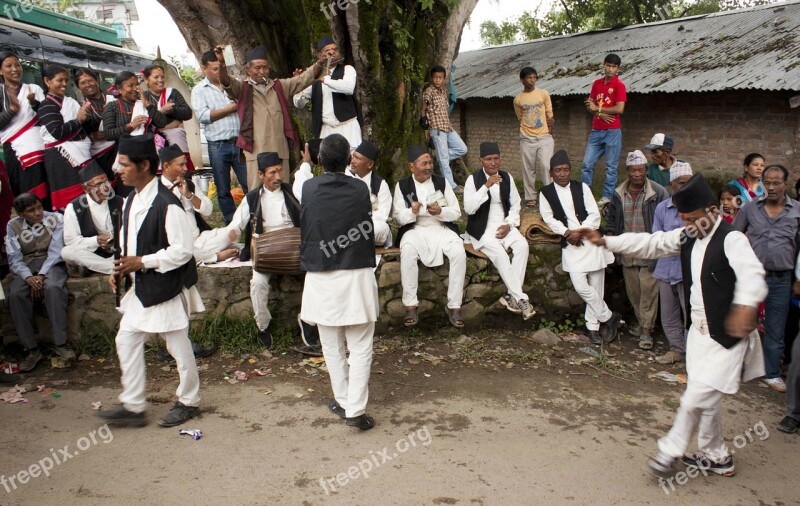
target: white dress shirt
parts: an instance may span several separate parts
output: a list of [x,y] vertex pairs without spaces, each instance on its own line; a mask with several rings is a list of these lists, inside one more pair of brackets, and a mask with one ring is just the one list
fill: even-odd
[[[86,251],[93,252],[99,248],[97,240],[97,236],[87,237],[82,236],[79,221],[72,205],[68,205],[65,209],[64,214],[64,239],[65,245],[79,248]],[[87,209],[90,213],[92,222],[93,223],[98,235],[102,235],[113,236],[113,230],[112,220],[107,199],[99,204],[87,195],[81,202],[87,202]]]
[[162,184],[168,189],[172,188],[172,193],[176,195],[187,214],[190,228],[193,239],[197,239],[200,233],[194,213],[198,213],[202,216],[210,216],[213,211],[213,205],[210,199],[200,191],[193,195],[198,198],[201,203],[199,208],[195,208],[191,201],[182,195],[179,186],[173,187],[174,183],[162,175],[161,180]]

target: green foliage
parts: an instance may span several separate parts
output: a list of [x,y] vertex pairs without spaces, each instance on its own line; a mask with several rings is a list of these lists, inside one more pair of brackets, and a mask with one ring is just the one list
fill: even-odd
[[191,89],[204,78],[203,73],[197,68],[190,66],[184,66],[176,57],[172,56],[170,58],[170,63],[178,69],[178,73],[180,77],[189,88]]
[[521,16],[505,20],[499,23],[487,21],[481,24],[480,33],[484,45],[494,45],[533,40],[544,37],[556,36],[632,24],[651,22],[756,6],[774,2],[775,0],[632,0],[625,1],[609,0],[563,0],[552,4],[549,11],[542,16],[537,9],[532,12],[525,12]]
[[566,315],[566,319],[560,322],[556,322],[545,319],[540,320],[537,330],[548,329],[557,335],[568,334],[580,329],[586,324],[582,316],[579,316],[573,320],[570,315]]

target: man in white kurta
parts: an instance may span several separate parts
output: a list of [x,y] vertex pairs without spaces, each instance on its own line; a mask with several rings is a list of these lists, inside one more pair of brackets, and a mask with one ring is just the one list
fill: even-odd
[[[287,207],[285,192],[289,190],[289,185],[281,182],[282,167],[280,159],[276,153],[260,153],[257,158],[258,166],[258,175],[261,181],[261,185],[250,192],[237,209],[230,224],[226,227],[228,231],[240,234],[250,225],[254,216],[260,216],[262,221],[263,233],[288,228],[295,226]],[[270,347],[272,343],[272,338],[268,328],[272,318],[268,307],[269,287],[270,275],[253,270],[250,286],[250,294],[253,306],[256,323],[259,330],[259,339],[266,347]],[[249,202],[250,196],[254,196],[260,204],[260,209],[251,209]],[[245,249],[250,248],[250,244],[245,244]],[[250,232],[255,234],[255,229]]]
[[[674,462],[680,457],[686,464],[725,476],[732,476],[735,472],[732,456],[723,439],[720,405],[724,394],[736,394],[742,380],[747,381],[764,375],[763,357],[758,333],[755,329],[757,307],[767,294],[764,268],[755,255],[745,235],[733,229],[719,217],[715,196],[701,175],[696,174],[679,190],[673,194],[673,201],[687,226],[667,232],[631,234],[602,238],[597,232],[588,235],[595,244],[603,244],[612,251],[647,259],[652,259],[681,254],[683,245],[689,240],[684,233],[697,238],[690,247],[691,285],[689,296],[689,311],[691,322],[687,340],[686,364],[688,380],[674,423],[669,433],[658,441],[659,452],[650,460],[651,471],[663,479],[674,471]],[[711,337],[709,328],[722,324],[707,319],[708,306],[717,304],[704,298],[702,282],[704,259],[716,233],[726,233],[724,240],[724,253],[735,280],[731,306],[724,322],[725,334],[741,341],[727,348]],[[684,455],[695,428],[698,430],[698,454]],[[712,272],[708,279],[719,280],[728,275],[720,265],[720,271]],[[710,287],[710,293],[718,292],[718,287]]]
[[[376,174],[374,170],[379,154],[378,148],[369,141],[363,141],[353,153],[350,165],[344,172],[348,175],[354,177],[364,182],[370,190],[370,196],[372,207],[372,219],[376,246],[391,247],[392,243],[392,234],[388,223],[392,210],[392,196],[388,185],[385,180]],[[375,193],[375,186],[379,187]]]
[[[579,238],[578,230],[582,228],[597,230],[601,223],[600,212],[590,189],[586,184],[570,180],[571,166],[566,151],[560,150],[551,158],[549,172],[553,182],[543,188],[539,202],[539,209],[543,220],[555,234],[562,236],[562,269],[569,274],[573,287],[586,304],[584,319],[591,343],[611,342],[617,336],[617,325],[620,320],[620,315],[611,311],[604,300],[605,267],[614,261],[614,255],[604,248],[596,246]],[[578,217],[573,192],[581,196],[581,218]],[[599,332],[601,323],[607,323],[607,333],[604,339]],[[558,202],[551,203],[554,197]],[[554,212],[554,208],[558,210],[558,215]]]
[[[61,253],[63,260],[68,264],[84,267],[90,271],[103,274],[110,274],[113,270],[113,258],[111,254],[111,248],[113,240],[113,229],[111,211],[109,207],[109,198],[114,198],[113,190],[104,171],[94,161],[80,171],[85,193],[65,207],[64,214],[64,241],[65,245]],[[78,213],[89,213],[91,222],[94,228],[95,234],[84,236],[80,224]],[[103,249],[109,252],[104,256],[97,252]],[[115,202],[121,207],[121,198]]]
[[208,217],[213,213],[213,205],[210,199],[201,192],[196,194],[194,184],[185,177],[188,170],[186,157],[179,146],[173,144],[160,150],[159,155],[162,166],[161,182],[167,188],[178,198],[187,214],[191,234],[193,238],[194,254],[196,262],[209,264],[226,260],[240,254],[234,243],[239,237],[238,233],[227,228],[200,230],[199,224],[203,224],[206,228],[210,228],[197,216]]
[[[467,178],[464,187],[464,208],[469,217],[467,228],[469,239],[474,248],[487,256],[496,268],[509,292],[498,301],[512,312],[523,315],[523,319],[527,320],[534,316],[535,312],[529,301],[529,296],[522,291],[529,254],[529,246],[527,241],[518,230],[520,223],[521,200],[512,176],[507,171],[501,171],[501,157],[498,143],[485,142],[480,145],[481,169]],[[513,261],[509,256],[508,250],[513,253]],[[507,198],[503,198],[507,191]]]
[[301,209],[301,264],[306,273],[302,302],[301,319],[317,325],[323,352],[330,377],[334,398],[329,404],[329,409],[338,416],[346,419],[346,425],[366,430],[374,428],[375,422],[366,412],[374,330],[379,311],[377,284],[373,272],[375,264],[374,241],[370,217],[371,207],[368,190],[359,182],[345,175],[344,171],[350,159],[349,144],[343,136],[334,133],[323,141],[320,157],[325,173],[303,185],[304,203]]
[[112,286],[117,288],[115,276],[130,276],[134,281],[122,300],[119,310],[123,314],[115,341],[122,374],[121,379],[123,390],[119,397],[121,404],[115,410],[100,412],[100,416],[108,421],[140,425],[146,423],[144,415],[146,405],[144,344],[152,336],[161,336],[166,342],[167,350],[176,360],[180,381],[176,394],[178,401],[167,416],[158,422],[163,426],[178,425],[195,416],[198,412],[200,382],[191,343],[188,337],[190,313],[205,310],[196,287],[184,288],[176,297],[146,308],[137,295],[136,271],[151,270],[160,273],[168,273],[194,261],[192,257],[193,246],[186,214],[177,203],[168,205],[164,225],[169,246],[151,254],[137,257],[137,236],[156,198],[160,198],[159,180],[155,173],[158,161],[152,136],[148,135],[121,138],[119,148],[120,176],[124,184],[135,188],[126,201],[126,206],[130,207],[127,227],[123,227],[121,241],[123,257],[115,262],[115,275],[111,276]]
[[[321,128],[318,137],[323,139],[334,133],[342,135],[349,141],[351,153],[360,145],[362,140],[361,128],[357,116],[341,122],[337,117],[334,107],[333,93],[350,96],[354,95],[357,82],[357,73],[353,66],[339,63],[342,59],[336,43],[327,35],[321,39],[317,48],[317,57],[319,61],[327,61],[326,58],[333,62],[331,67],[323,77],[321,84],[322,97]],[[308,87],[293,97],[294,106],[300,109],[304,108],[308,102],[312,100],[312,86]],[[334,74],[338,67],[343,67],[343,75],[338,80]]]
[[408,151],[408,163],[412,176],[397,183],[394,194],[393,209],[395,222],[400,228],[398,235],[401,253],[401,281],[403,289],[402,300],[406,310],[404,325],[411,326],[418,324],[418,308],[419,302],[417,297],[419,260],[428,268],[442,265],[446,255],[450,263],[449,269],[447,314],[451,324],[459,328],[464,326],[460,311],[463,298],[463,290],[466,271],[466,256],[462,239],[456,231],[455,221],[459,219],[461,212],[456,195],[443,178],[433,175],[433,162],[426,148],[413,145]]

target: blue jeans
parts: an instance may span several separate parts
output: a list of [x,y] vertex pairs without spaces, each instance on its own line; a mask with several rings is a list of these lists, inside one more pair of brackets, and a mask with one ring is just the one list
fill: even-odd
[[461,157],[467,154],[467,147],[456,131],[452,130],[446,132],[435,129],[430,129],[430,136],[436,150],[438,162],[442,176],[446,179],[451,188],[455,189],[457,185],[454,180],[452,172],[449,165],[450,161]]
[[621,149],[621,129],[597,130],[593,129],[589,137],[586,148],[581,169],[583,183],[592,186],[594,166],[601,156],[605,155],[606,171],[606,177],[603,189],[602,196],[610,200],[616,187],[618,162]]
[[766,278],[769,291],[767,297],[764,302],[765,306],[765,330],[764,341],[765,379],[781,378],[780,361],[785,348],[784,337],[785,329],[790,303],[792,280],[792,271],[768,271]]
[[220,208],[226,225],[230,223],[235,211],[235,204],[230,192],[231,186],[230,170],[232,168],[244,192],[248,193],[247,182],[247,168],[245,163],[240,161],[240,148],[233,143],[221,141],[208,141],[208,149],[214,182],[217,188],[217,196]]

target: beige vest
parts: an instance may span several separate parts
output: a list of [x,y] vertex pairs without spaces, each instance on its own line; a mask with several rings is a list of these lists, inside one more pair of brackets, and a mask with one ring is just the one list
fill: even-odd
[[31,228],[23,229],[24,223],[24,217],[18,216],[10,221],[10,226],[15,233],[20,244],[24,262],[29,265],[32,260],[48,257],[48,250],[52,237],[52,232],[46,225],[48,220],[46,215],[44,222]]

